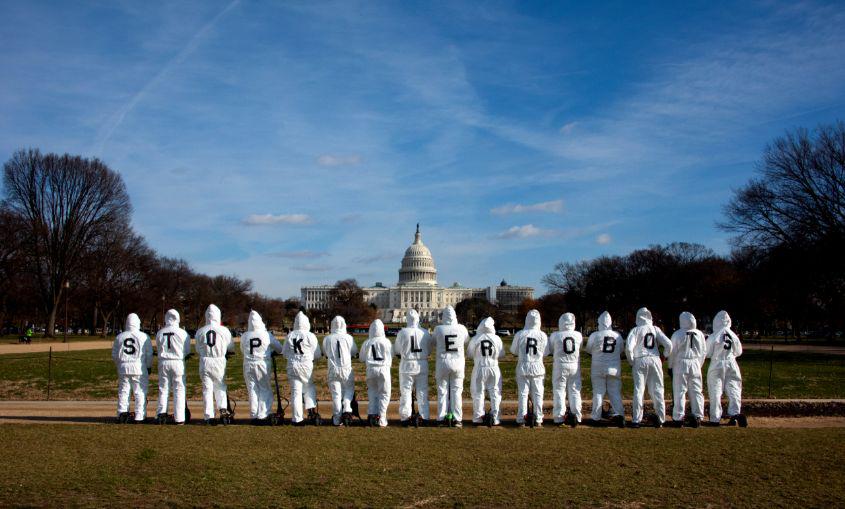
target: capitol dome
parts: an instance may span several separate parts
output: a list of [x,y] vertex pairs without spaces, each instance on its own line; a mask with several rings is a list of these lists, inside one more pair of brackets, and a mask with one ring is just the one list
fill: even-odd
[[418,223],[414,241],[406,250],[399,271],[399,285],[425,285],[434,286],[437,284],[436,277],[437,272],[434,263],[430,250],[422,242]]

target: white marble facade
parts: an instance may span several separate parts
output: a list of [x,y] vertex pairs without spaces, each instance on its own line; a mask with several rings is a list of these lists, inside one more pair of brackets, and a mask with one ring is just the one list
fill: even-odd
[[[379,317],[386,323],[399,323],[404,322],[406,311],[411,308],[418,309],[422,322],[433,322],[438,320],[440,310],[447,305],[455,306],[460,301],[474,297],[483,298],[501,305],[516,308],[525,298],[533,298],[533,288],[524,286],[510,286],[503,281],[500,285],[481,288],[469,288],[460,286],[456,283],[448,287],[442,287],[437,284],[437,271],[430,250],[423,244],[418,224],[414,241],[406,250],[399,271],[399,280],[397,286],[387,287],[378,282],[374,286],[363,288],[367,303],[373,303],[379,308]],[[301,299],[307,310],[325,309],[333,285],[315,285],[301,288]]]

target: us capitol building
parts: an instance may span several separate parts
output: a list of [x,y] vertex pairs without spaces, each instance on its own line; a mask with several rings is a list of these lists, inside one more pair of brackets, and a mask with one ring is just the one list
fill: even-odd
[[[454,306],[463,300],[471,298],[483,298],[502,307],[515,310],[526,298],[533,298],[533,288],[525,286],[512,286],[503,281],[499,285],[482,288],[466,288],[455,283],[447,288],[437,284],[437,273],[431,251],[423,244],[418,224],[414,241],[406,250],[399,271],[399,280],[396,286],[386,287],[380,282],[371,287],[363,288],[365,301],[376,305],[379,310],[379,318],[386,322],[404,322],[406,311],[411,308],[418,310],[422,321],[438,321],[440,310],[447,305]],[[333,284],[301,287],[301,301],[308,310],[326,309]]]

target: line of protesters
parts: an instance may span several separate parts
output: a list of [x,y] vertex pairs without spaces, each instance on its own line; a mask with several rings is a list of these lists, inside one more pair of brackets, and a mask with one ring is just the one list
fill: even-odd
[[[276,354],[286,357],[293,425],[302,425],[319,418],[313,377],[314,361],[326,356],[328,367],[327,379],[332,399],[332,424],[339,426],[351,423],[355,398],[352,359],[357,356],[366,367],[369,424],[387,427],[387,409],[391,395],[391,368],[394,355],[399,358],[399,415],[403,425],[430,422],[428,386],[429,357],[434,354],[437,401],[436,423],[461,427],[466,355],[474,360],[470,384],[473,403],[473,423],[499,426],[502,383],[499,361],[506,351],[490,317],[483,319],[471,339],[466,327],[458,323],[453,307],[447,306],[432,333],[420,327],[416,310],[407,311],[407,326],[400,330],[393,344],[387,339],[381,319],[371,322],[368,339],[358,348],[340,315],[331,320],[331,332],[320,342],[310,330],[308,317],[302,311],[282,344],[267,329],[258,313],[251,310],[240,344],[252,423],[268,423],[274,416],[272,382]],[[516,422],[520,425],[542,426],[545,371],[543,357],[552,356],[553,419],[556,424],[576,426],[582,421],[580,353],[584,351],[591,356],[592,406],[591,422],[625,427],[622,397],[622,356],[626,357],[632,368],[634,389],[630,428],[642,425],[644,393],[647,389],[655,410],[650,423],[660,428],[666,419],[662,360],[667,359],[674,394],[673,421],[698,428],[704,417],[702,369],[706,357],[710,359],[707,381],[710,402],[709,423],[718,426],[722,418],[722,394],[727,393],[729,425],[748,424],[741,412],[742,377],[736,360],[742,353],[741,341],[731,329],[731,319],[725,310],[715,316],[709,337],[696,327],[695,317],[686,311],[680,315],[680,328],[669,337],[653,324],[650,310],[641,307],[636,316],[636,325],[625,338],[612,329],[611,317],[606,311],[598,317],[599,328],[586,339],[575,328],[575,316],[568,312],[559,318],[559,329],[548,337],[542,330],[539,311],[528,312],[524,329],[515,334],[509,352],[517,357],[516,376],[518,403]],[[221,311],[213,304],[206,309],[204,326],[196,331],[195,339],[204,404],[203,423],[231,422],[233,410],[228,402],[225,374],[227,358],[235,353],[231,332],[221,324]],[[118,422],[145,421],[147,385],[154,355],[152,340],[140,330],[140,319],[133,313],[126,319],[126,330],[115,338],[112,354],[118,373]],[[158,422],[186,423],[185,361],[191,354],[191,336],[179,326],[179,312],[170,309],[165,316],[165,326],[155,334],[159,382]],[[611,410],[603,416],[603,398],[607,395]],[[135,397],[135,415],[129,412],[130,393]],[[170,393],[173,397],[173,415],[167,414]],[[684,416],[689,393],[691,415]]]

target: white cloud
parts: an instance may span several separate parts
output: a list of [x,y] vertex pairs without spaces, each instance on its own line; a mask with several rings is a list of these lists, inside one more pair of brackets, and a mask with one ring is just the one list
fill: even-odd
[[322,166],[332,167],[339,166],[356,165],[361,162],[361,156],[357,154],[345,155],[341,155],[323,154],[316,158],[317,163]]
[[600,245],[606,245],[612,242],[612,238],[609,234],[605,233],[601,233],[603,234],[599,234],[596,238],[596,243]]
[[286,251],[269,253],[268,255],[273,257],[295,259],[308,259],[319,258],[324,257],[329,255],[325,252],[321,252],[306,250],[300,251]]
[[562,134],[568,134],[572,132],[574,128],[578,125],[578,122],[572,121],[574,122],[569,122],[563,125],[558,131]]
[[250,226],[259,225],[292,224],[309,224],[313,222],[312,218],[306,214],[282,214],[278,215],[268,214],[252,214],[243,219],[243,223]]
[[376,262],[400,260],[403,256],[401,254],[393,253],[383,253],[369,256],[356,258],[354,261],[358,263],[365,264],[371,264]]
[[515,204],[508,204],[491,209],[491,213],[499,215],[534,212],[559,213],[563,210],[563,200],[553,200],[529,205]]
[[333,269],[331,266],[316,264],[303,264],[305,265],[294,266],[290,267],[292,270],[302,272],[327,272]]
[[534,237],[550,233],[531,224],[521,226],[513,226],[497,235],[497,238],[504,239],[525,238]]

